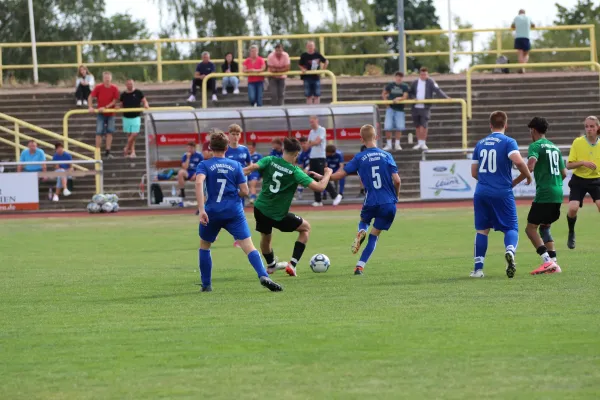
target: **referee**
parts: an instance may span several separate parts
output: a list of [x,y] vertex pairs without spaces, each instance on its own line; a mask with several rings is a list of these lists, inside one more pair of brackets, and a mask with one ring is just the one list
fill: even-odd
[[[310,171],[313,171],[323,176],[326,164],[326,130],[319,125],[318,117],[313,115],[309,119],[311,130],[308,137],[308,145],[310,148],[309,163]],[[342,195],[338,194],[332,184],[328,183],[326,190],[330,195],[333,200],[333,205],[335,206],[339,205],[342,199]],[[315,207],[323,206],[321,192],[314,192],[315,202],[311,205]]]
[[567,217],[569,230],[567,246],[571,249],[575,249],[575,225],[579,208],[583,206],[584,197],[589,193],[600,212],[600,147],[598,139],[600,127],[600,122],[598,118],[593,115],[585,119],[585,136],[581,136],[574,140],[568,157],[567,168],[573,170],[573,175],[569,183],[570,190],[568,212]]

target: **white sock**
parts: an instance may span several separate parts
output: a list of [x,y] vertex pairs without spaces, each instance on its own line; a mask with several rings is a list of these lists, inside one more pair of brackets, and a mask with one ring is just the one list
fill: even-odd
[[399,147],[400,143],[400,139],[396,139],[396,145],[398,145]]
[[418,144],[421,145],[423,145],[427,142],[424,140],[418,140]]
[[553,259],[552,257],[552,261],[557,262],[557,258],[555,256]]
[[549,255],[548,252],[546,252],[541,255],[542,260],[544,263],[552,261],[552,259]]
[[391,139],[387,139],[386,145],[389,147],[393,146],[392,145],[392,143]]

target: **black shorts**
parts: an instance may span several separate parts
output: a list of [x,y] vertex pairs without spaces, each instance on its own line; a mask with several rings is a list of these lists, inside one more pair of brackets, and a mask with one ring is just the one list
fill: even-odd
[[561,203],[541,203],[533,202],[528,215],[527,220],[528,224],[541,225],[549,225],[557,221],[560,217],[560,213]]
[[255,207],[254,208],[254,215],[256,222],[256,231],[265,234],[269,235],[272,233],[272,229],[275,228],[283,232],[293,232],[303,223],[303,219],[299,216],[292,213],[288,213],[283,219],[278,221],[270,218],[266,216]]
[[514,48],[518,50],[529,51],[531,50],[531,44],[530,39],[526,38],[516,38],[514,42]]
[[570,191],[569,197],[569,201],[579,201],[581,208],[583,205],[583,201],[587,193],[589,193],[593,200],[595,202],[600,199],[600,178],[585,179],[575,175],[573,175],[569,183]]

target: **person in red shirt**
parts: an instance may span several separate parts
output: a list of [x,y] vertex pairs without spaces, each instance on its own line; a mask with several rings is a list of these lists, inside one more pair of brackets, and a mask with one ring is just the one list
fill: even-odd
[[[255,106],[261,107],[263,104],[263,100],[264,76],[248,76],[248,97],[251,106]],[[266,67],[266,64],[264,59],[258,55],[258,46],[252,45],[250,48],[250,56],[243,62],[243,72],[248,73],[258,72],[259,73],[265,71]]]
[[[109,109],[115,106],[116,103],[120,101],[120,94],[117,86],[112,84],[112,74],[109,72],[103,72],[103,84],[95,86],[88,99],[89,111],[91,113],[97,112],[96,139],[96,148],[101,148],[102,142],[102,136],[106,136],[105,158],[114,158],[110,153],[113,135],[115,131],[115,113],[103,113],[104,109]],[[97,111],[93,107],[93,98],[97,98]]]

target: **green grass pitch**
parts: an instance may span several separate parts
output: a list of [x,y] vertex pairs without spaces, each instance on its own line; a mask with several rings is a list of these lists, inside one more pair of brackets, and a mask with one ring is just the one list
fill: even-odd
[[[536,399],[593,399],[600,394],[600,279],[598,257],[600,216],[588,202],[579,217],[577,250],[566,250],[566,223],[564,216],[553,229],[563,274],[532,277],[528,273],[541,262],[523,232],[517,255],[517,275],[512,281],[505,278],[502,234],[492,232],[483,280],[470,279],[474,235],[471,209],[401,209],[390,232],[384,233],[362,277],[352,275],[357,258],[348,251],[356,229],[358,211],[304,212],[314,230],[295,279],[278,272],[273,278],[285,286],[283,293],[272,293],[261,287],[245,256],[224,233],[213,247],[213,293],[199,293],[197,221],[193,215],[10,220],[0,222],[0,398],[5,399]],[[296,235],[275,233],[274,248],[280,259],[289,259]],[[313,274],[307,265],[311,256],[319,251],[328,255],[333,264],[326,274]],[[527,208],[519,207],[520,221],[525,222]]]

